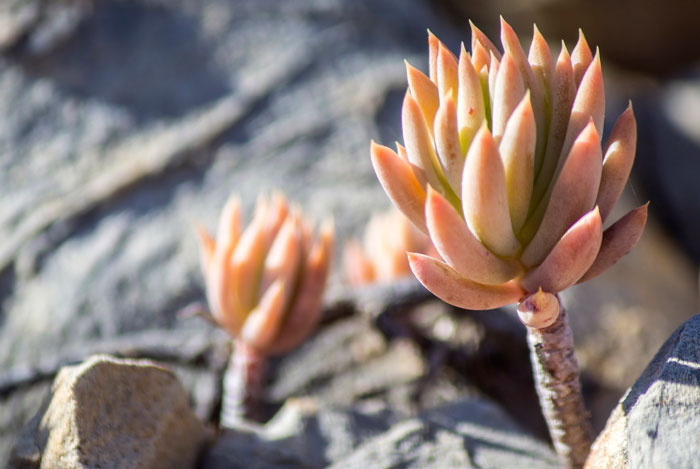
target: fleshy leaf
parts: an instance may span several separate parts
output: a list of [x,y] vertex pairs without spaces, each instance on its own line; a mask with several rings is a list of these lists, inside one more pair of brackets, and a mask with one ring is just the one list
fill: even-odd
[[514,62],[510,53],[506,51],[500,64],[495,83],[494,96],[494,101],[492,105],[492,130],[494,138],[498,142],[502,136],[509,118],[522,99],[525,94],[525,87],[521,75]]
[[620,196],[629,177],[634,160],[636,148],[637,129],[631,103],[618,120],[612,131],[608,140],[604,158],[600,186],[596,202],[600,208],[603,221],[606,220]]
[[274,344],[268,350],[270,354],[278,354],[283,353],[295,347],[311,333],[321,318],[322,294],[325,288],[332,257],[334,234],[332,221],[326,221],[321,227],[318,238],[314,244],[307,259],[302,280],[293,305],[284,321],[282,330]]
[[581,29],[579,29],[579,34],[578,41],[572,52],[572,62],[576,86],[580,85],[583,76],[593,60],[593,55],[589,46]]
[[409,160],[415,167],[420,168],[420,174],[416,174],[419,181],[428,183],[436,187],[442,188],[437,173],[438,160],[433,147],[432,139],[419,106],[413,97],[407,93],[405,97],[402,112],[402,124],[404,141]]
[[[485,111],[483,93],[478,75],[476,70],[473,66],[463,44],[462,44],[458,67],[458,81],[457,116],[461,153],[465,155],[469,145],[476,133],[483,123],[485,118]],[[460,193],[460,191],[456,189],[456,193]]]
[[247,344],[259,350],[266,350],[274,341],[279,331],[283,318],[285,299],[285,282],[281,279],[274,282],[267,291],[265,291],[259,303],[251,312],[247,317],[240,333],[241,339]]
[[417,69],[405,61],[409,86],[412,95],[418,104],[421,110],[427,126],[432,129],[436,113],[439,106],[439,98],[437,86],[427,77]]
[[497,308],[513,303],[518,302],[525,292],[513,281],[497,285],[485,285],[474,282],[463,276],[446,264],[426,255],[414,253],[408,253],[409,263],[414,274],[421,283],[436,296],[449,304],[463,308],[475,310],[484,310]]
[[462,198],[463,212],[468,225],[472,232],[480,239],[482,243],[496,254],[504,257],[513,256],[519,249],[520,245],[513,232],[510,220],[504,167],[495,142],[493,138],[486,127],[482,126],[469,149],[465,163],[462,184]]
[[535,292],[540,288],[546,292],[557,293],[575,284],[592,265],[601,247],[602,233],[602,221],[597,207],[584,216],[571,227],[557,243],[542,263],[524,275],[520,283],[526,291]]
[[519,230],[527,218],[531,195],[534,176],[534,158],[536,133],[534,116],[530,102],[530,95],[528,91],[508,121],[499,149],[504,166],[511,223],[515,232]]
[[487,51],[494,54],[499,61],[501,58],[501,54],[500,52],[493,43],[479,28],[475,26],[473,22],[470,19],[469,24],[471,29],[472,37],[472,51],[475,51],[477,47],[477,43],[483,47]]
[[430,236],[434,245],[442,258],[462,275],[478,283],[494,285],[506,282],[512,279],[520,273],[520,267],[518,262],[514,260],[504,260],[496,256],[483,245],[471,232],[465,222],[445,198],[436,191],[429,187],[426,205],[426,218]]
[[448,182],[454,191],[457,193],[461,192],[461,178],[464,161],[459,138],[456,106],[451,96],[443,98],[435,120],[435,127],[434,131],[436,148],[446,176]]
[[628,253],[637,243],[641,237],[647,220],[648,203],[631,211],[604,231],[600,250],[594,262],[590,268],[577,283],[581,283],[591,279],[600,274],[612,266]]
[[589,124],[577,138],[570,152],[552,191],[551,197],[535,235],[522,253],[521,260],[526,267],[533,267],[541,263],[560,238],[572,224],[592,208],[596,199],[600,182],[602,155],[597,132],[591,119]]
[[379,180],[385,191],[393,202],[415,226],[425,233],[428,232],[425,221],[424,207],[426,196],[425,192],[408,163],[403,160],[390,148],[371,142],[371,156],[372,164]]

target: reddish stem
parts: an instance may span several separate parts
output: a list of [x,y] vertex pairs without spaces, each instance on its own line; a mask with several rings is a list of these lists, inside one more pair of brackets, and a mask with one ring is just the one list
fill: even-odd
[[543,413],[547,422],[555,450],[567,468],[582,468],[591,446],[591,430],[589,420],[589,414],[586,410],[581,391],[578,363],[574,353],[573,337],[569,325],[566,311],[559,298],[560,313],[555,322],[548,327],[540,329],[528,327],[528,341],[537,390]]
[[261,401],[266,368],[267,357],[258,350],[241,341],[236,341],[229,363],[223,377],[222,404],[220,416],[220,426],[227,428],[234,427],[242,421],[247,420],[258,421],[261,416]]

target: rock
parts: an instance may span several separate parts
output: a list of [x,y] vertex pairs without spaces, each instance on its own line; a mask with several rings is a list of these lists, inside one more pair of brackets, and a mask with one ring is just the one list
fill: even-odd
[[210,436],[204,426],[191,411],[186,392],[171,371],[147,360],[120,360],[104,355],[98,355],[77,366],[63,368],[55,379],[51,399],[23,431],[10,460],[11,467],[74,468],[114,467],[119,461],[119,467],[140,468],[193,467],[200,452]]
[[546,446],[519,430],[502,411],[484,399],[468,398],[422,413],[414,418],[404,419],[390,412],[369,412],[356,409],[319,407],[313,400],[303,399],[289,401],[272,421],[263,427],[242,429],[224,433],[204,458],[202,469],[245,468],[275,469],[298,467],[331,467],[335,468],[394,467],[418,468],[427,467],[471,467],[490,468],[511,467],[558,468],[557,458]]
[[700,345],[700,315],[696,315],[678,328],[662,347],[636,382],[622,398],[610,417],[606,426],[593,445],[586,467],[595,468],[638,468],[643,467],[666,468],[695,467],[700,459],[700,447],[697,442],[700,431]]
[[497,468],[510,467],[549,468],[559,467],[558,459],[544,444],[521,432],[502,411],[489,402],[478,399],[465,399],[424,413],[415,418],[404,420],[394,425],[383,434],[368,439],[351,454],[335,462],[331,468],[392,467],[418,468],[429,467]]

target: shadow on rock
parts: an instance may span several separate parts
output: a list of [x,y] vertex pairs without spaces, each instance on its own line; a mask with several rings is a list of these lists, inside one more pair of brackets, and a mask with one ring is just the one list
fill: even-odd
[[174,9],[131,2],[105,1],[95,5],[94,10],[62,45],[44,55],[18,57],[31,75],[52,80],[70,93],[81,97],[98,99],[129,109],[140,120],[176,116],[221,97],[229,92],[228,80],[215,64],[212,55],[214,48],[202,35],[196,19]]

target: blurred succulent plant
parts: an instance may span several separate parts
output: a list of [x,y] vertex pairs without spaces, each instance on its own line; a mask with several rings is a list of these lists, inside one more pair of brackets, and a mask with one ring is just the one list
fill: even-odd
[[331,222],[324,223],[315,238],[310,224],[304,220],[298,208],[290,208],[284,197],[278,194],[270,201],[259,197],[251,223],[243,231],[241,224],[241,203],[237,197],[230,197],[221,214],[215,241],[204,228],[198,228],[207,297],[213,317],[234,339],[235,345],[230,364],[225,376],[221,420],[223,426],[234,424],[241,418],[252,418],[257,416],[266,356],[285,353],[295,347],[313,331],[320,318],[322,296],[328,275],[334,236]]
[[406,252],[416,252],[431,255],[438,255],[429,237],[418,229],[398,210],[393,208],[385,212],[373,214],[365,230],[363,242],[353,239],[347,242],[344,248],[343,263],[346,278],[351,285],[358,286],[373,283],[386,283],[411,274]]
[[641,236],[647,218],[647,204],[632,210],[603,232],[603,226],[621,194],[633,164],[636,144],[636,124],[631,106],[618,118],[603,150],[601,143],[605,106],[600,54],[593,55],[582,33],[571,55],[563,43],[556,62],[547,43],[536,27],[527,56],[512,28],[501,20],[502,52],[472,23],[471,55],[462,44],[459,59],[429,32],[429,76],[407,64],[408,87],[401,114],[405,147],[397,143],[397,151],[371,142],[371,157],[376,174],[393,203],[420,229],[429,235],[443,260],[422,254],[409,253],[410,268],[427,289],[448,303],[469,309],[489,309],[519,302],[519,316],[530,334],[535,373],[542,373],[543,359],[534,349],[563,352],[554,366],[573,368],[574,381],[567,382],[565,392],[579,397],[574,406],[552,393],[558,383],[545,376],[537,385],[556,449],[569,466],[581,466],[591,442],[578,382],[578,365],[562,339],[571,335],[557,292],[601,274],[631,250]]

